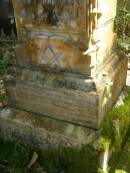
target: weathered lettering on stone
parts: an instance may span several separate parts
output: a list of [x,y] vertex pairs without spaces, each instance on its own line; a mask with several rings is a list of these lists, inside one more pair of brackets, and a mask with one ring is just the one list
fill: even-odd
[[[62,120],[90,127],[97,129],[108,110],[112,106],[125,84],[127,61],[125,57],[117,50],[116,41],[116,33],[114,33],[114,21],[116,14],[116,6],[117,0],[37,0],[13,0],[19,39],[19,44],[16,49],[17,63],[19,71],[21,71],[20,75],[16,74],[15,84],[10,83],[7,87],[8,92],[10,96],[10,104],[15,102],[15,106],[22,109],[45,115],[54,119]],[[104,101],[103,99],[106,87],[107,84],[110,93],[108,99]]]
[[88,55],[83,55],[83,52],[87,49],[88,45],[88,33],[89,25],[87,26],[88,19],[87,11],[89,11],[88,0],[51,0],[47,1],[45,0],[25,1],[27,0],[16,1],[14,0],[14,6],[16,17],[17,29],[18,27],[20,37],[19,38],[22,44],[17,47],[17,54],[18,62],[19,66],[26,66],[28,65],[41,66],[44,68],[48,67],[60,69],[68,69],[73,72],[75,71],[84,74],[90,75],[90,68],[89,68],[91,60]]
[[37,26],[50,29],[49,28],[61,30],[67,29],[68,30],[73,30],[82,32],[86,31],[86,10],[87,4],[86,0],[28,0],[23,0],[19,1],[19,0],[14,1],[15,7],[18,27],[24,27],[28,26],[33,27],[39,27]]
[[78,84],[77,83],[73,81],[61,80],[55,79],[54,82],[54,86],[57,87],[70,89],[75,90],[80,88]]

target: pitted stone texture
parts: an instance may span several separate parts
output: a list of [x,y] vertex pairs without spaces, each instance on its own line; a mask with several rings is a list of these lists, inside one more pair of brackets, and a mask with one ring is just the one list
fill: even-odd
[[20,44],[16,49],[17,55],[17,65],[26,67],[34,65],[35,66],[39,66],[42,68],[46,68],[46,67],[62,69],[68,71],[90,75],[94,73],[97,67],[111,51],[111,50],[116,48],[116,35],[114,32],[114,21],[116,13],[116,6],[117,0],[109,1],[100,0],[95,1],[91,0],[53,0],[45,1],[47,0],[29,1],[21,1],[15,0],[13,1]]
[[79,0],[47,0],[25,1],[13,0],[14,7],[18,31],[19,40],[19,44],[16,49],[17,62],[18,70],[15,79],[7,82],[6,86],[9,97],[9,101],[11,106],[50,117],[59,120],[98,129],[102,120],[107,112],[115,102],[122,89],[126,82],[127,60],[116,48],[116,35],[114,32],[114,21],[116,13],[116,6],[117,0],[109,1],[100,0],[95,1]]
[[108,60],[100,66],[97,70],[97,75],[93,78],[87,78],[83,75],[76,75],[66,72],[62,72],[46,71],[35,69],[19,69],[19,73],[16,74],[16,79],[6,82],[6,87],[9,98],[9,102],[11,106],[18,108],[50,117],[55,119],[77,124],[93,128],[98,129],[102,120],[111,107],[115,102],[126,82],[127,62],[127,57],[121,56],[114,52]]
[[34,1],[22,1],[14,0],[13,2],[16,20],[18,32],[19,40],[21,41],[19,47],[18,45],[16,49],[17,59],[17,64],[20,66],[41,66],[41,68],[46,68],[46,66],[51,68],[55,68],[73,71],[77,73],[83,73],[90,76],[91,70],[89,67],[91,62],[91,58],[87,55],[83,55],[83,52],[87,49],[88,43],[88,30],[89,32],[88,22],[89,2],[86,0],[78,1],[80,0],[60,0],[40,1],[42,0]]
[[[27,144],[34,146],[32,147],[40,148],[53,147],[51,148],[60,147],[65,147],[69,146],[80,147],[81,145],[91,143],[97,139],[97,133],[95,130],[80,126],[77,126],[73,124],[60,121],[56,121],[56,120],[45,117],[42,116],[37,114],[33,114],[23,111],[11,109],[6,109],[1,112],[0,113],[0,136],[4,137],[6,139],[10,140],[14,140]],[[4,117],[3,115],[3,111],[5,115]]]
[[39,66],[43,69],[47,67],[56,69],[56,68],[68,71],[75,73],[90,75],[91,68],[90,70],[91,58],[87,55],[83,55],[83,51],[87,50],[86,49],[86,42],[85,37],[83,40],[80,35],[70,36],[66,34],[52,33],[48,33],[31,31],[29,32],[19,32],[19,36],[20,34],[23,40],[20,43],[16,48],[17,63],[18,65],[23,67],[34,66]]
[[62,74],[54,73],[50,72],[29,70],[23,69],[20,75],[15,79],[14,83],[11,81],[6,84],[7,88],[7,92],[9,97],[9,101],[10,105],[32,112],[39,113],[39,114],[48,116],[56,119],[63,120],[74,123],[92,127],[96,126],[98,110],[98,98],[96,92],[96,88],[94,83],[91,78],[86,79],[86,78],[82,76],[80,77],[76,75],[66,74],[67,73]]
[[79,31],[82,32],[86,31],[87,22],[86,17],[87,17],[86,13],[88,5],[88,1],[86,0],[82,0],[81,2],[78,0],[53,0],[45,1],[47,0],[29,1],[22,1],[14,0],[13,2],[15,11],[16,19],[17,24],[18,28],[24,27],[25,28],[31,27],[35,28],[35,27],[47,29],[55,29],[64,31],[65,30],[72,30],[74,29],[79,32]]

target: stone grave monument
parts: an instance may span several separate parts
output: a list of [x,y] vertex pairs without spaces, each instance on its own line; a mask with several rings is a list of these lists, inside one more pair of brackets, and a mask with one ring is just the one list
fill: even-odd
[[[59,122],[86,129],[93,129],[93,131],[98,129],[104,117],[108,111],[115,102],[126,82],[127,64],[127,60],[120,50],[117,49],[116,39],[117,35],[114,31],[114,22],[116,14],[116,8],[117,0],[108,1],[104,0],[13,0],[18,36],[18,44],[16,48],[17,68],[17,72],[15,76],[6,82],[6,87],[9,98],[9,103],[12,107],[36,114],[44,119],[48,118],[51,122],[50,126],[53,127],[53,121],[58,124]],[[43,125],[43,129],[47,129],[46,125]],[[37,115],[34,116],[37,120]]]

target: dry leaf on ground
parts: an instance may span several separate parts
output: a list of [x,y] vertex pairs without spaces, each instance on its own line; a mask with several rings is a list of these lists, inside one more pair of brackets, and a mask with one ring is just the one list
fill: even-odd
[[36,162],[38,158],[38,154],[35,152],[34,152],[32,157],[30,161],[29,162],[28,169],[30,169]]

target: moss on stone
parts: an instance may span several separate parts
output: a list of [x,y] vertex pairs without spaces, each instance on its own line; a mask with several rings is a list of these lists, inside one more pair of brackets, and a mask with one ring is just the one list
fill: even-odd
[[[40,150],[35,149],[39,156],[38,163],[41,167],[49,173],[97,173],[100,167],[100,160],[101,152],[104,152],[109,145],[112,152],[111,158],[109,164],[111,173],[113,173],[116,169],[123,169],[127,171],[129,168],[129,157],[126,157],[129,143],[124,145],[126,138],[126,134],[129,128],[130,122],[130,89],[126,98],[123,105],[118,107],[113,107],[104,120],[100,128],[100,142],[96,145],[93,144],[89,145],[84,145],[83,144],[81,148],[67,147],[54,149],[50,149]],[[28,173],[29,171],[27,168],[28,163],[34,151],[34,148],[30,150],[30,147],[17,144],[4,142],[0,141],[0,164],[6,160],[7,162],[4,168],[1,168],[0,167],[0,172],[3,171],[2,173],[4,173],[3,169],[8,173],[9,168],[13,173],[17,172],[18,173]],[[116,161],[119,156],[120,152],[122,148],[124,148],[122,157],[118,158],[119,163],[118,165]],[[67,134],[74,130],[69,128]],[[124,169],[124,165],[126,165],[126,169]],[[127,148],[125,150],[124,146]],[[34,122],[37,124],[38,122]]]

